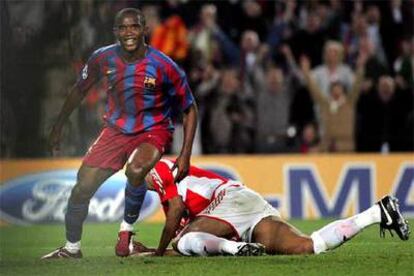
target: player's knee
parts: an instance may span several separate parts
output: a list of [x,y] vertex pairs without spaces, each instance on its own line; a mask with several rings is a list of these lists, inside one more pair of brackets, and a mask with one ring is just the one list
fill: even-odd
[[126,170],[125,174],[128,180],[131,185],[137,186],[141,185],[144,179],[150,168],[144,164],[129,164],[126,169]]
[[79,182],[73,187],[73,188],[71,192],[70,201],[74,203],[86,203],[90,200],[93,195],[93,193],[90,188],[86,185]]
[[185,234],[176,242],[176,249],[180,254],[189,256],[195,254],[199,255],[200,253],[196,245],[197,245],[198,237],[198,233],[196,232],[189,232]]

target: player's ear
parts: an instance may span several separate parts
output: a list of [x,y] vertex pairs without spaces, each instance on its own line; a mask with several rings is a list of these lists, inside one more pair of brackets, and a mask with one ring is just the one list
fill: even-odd
[[146,24],[144,27],[143,33],[146,38],[148,37],[150,30],[149,32],[149,28]]
[[119,40],[119,32],[117,27],[113,27],[113,29],[112,30],[114,35],[117,40]]

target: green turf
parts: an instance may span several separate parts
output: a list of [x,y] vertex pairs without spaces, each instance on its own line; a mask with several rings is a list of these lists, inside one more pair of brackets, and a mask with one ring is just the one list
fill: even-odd
[[[142,275],[233,275],[334,275],[414,275],[414,244],[412,240],[405,242],[400,241],[398,237],[382,239],[378,236],[378,226],[373,226],[334,252],[317,256],[275,256],[253,257],[172,257],[118,258],[114,256],[114,247],[118,224],[87,224],[84,229],[84,238],[82,242],[84,256],[82,260],[65,260],[39,261],[40,256],[63,244],[64,230],[63,225],[22,227],[8,226],[0,228],[0,275],[7,275]],[[141,224],[138,236],[146,245],[156,246],[162,225],[153,224]],[[316,221],[293,221],[293,224],[308,234],[330,221],[324,220]]]

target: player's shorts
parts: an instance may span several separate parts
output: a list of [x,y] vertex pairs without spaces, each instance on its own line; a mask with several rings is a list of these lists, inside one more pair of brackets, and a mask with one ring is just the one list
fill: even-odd
[[212,218],[226,223],[231,227],[232,227],[238,239],[247,242],[251,242],[253,231],[257,224],[263,219],[270,216],[274,216],[280,218],[280,213],[266,201],[256,192],[242,185],[240,182],[230,181],[219,187],[215,192],[215,198],[206,209],[197,215],[197,217],[202,216]]
[[171,142],[172,138],[172,133],[167,130],[156,130],[133,134],[125,134],[114,128],[109,127],[105,127],[87,152],[83,160],[83,164],[92,167],[98,167],[98,168],[118,170],[122,169],[131,154],[140,144],[147,143],[151,144],[157,148],[162,154]]

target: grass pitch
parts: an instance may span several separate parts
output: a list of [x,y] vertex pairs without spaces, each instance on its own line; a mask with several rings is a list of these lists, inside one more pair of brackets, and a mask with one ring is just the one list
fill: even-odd
[[[31,226],[27,227],[5,226],[0,228],[0,275],[7,275],[155,275],[270,275],[414,275],[414,244],[413,239],[405,242],[400,241],[398,237],[391,238],[388,233],[386,239],[380,239],[378,226],[372,226],[352,240],[333,252],[317,256],[279,256],[245,257],[173,257],[117,258],[114,254],[114,247],[119,224],[87,224],[84,228],[84,237],[82,242],[84,258],[80,260],[58,260],[40,261],[39,257],[64,244],[64,226],[60,225]],[[139,229],[137,237],[147,245],[156,246],[162,228],[162,224],[142,224],[137,227]],[[308,234],[328,223],[328,219],[315,221],[292,221],[292,224]],[[410,224],[414,225],[413,219]]]

